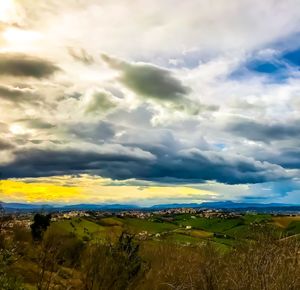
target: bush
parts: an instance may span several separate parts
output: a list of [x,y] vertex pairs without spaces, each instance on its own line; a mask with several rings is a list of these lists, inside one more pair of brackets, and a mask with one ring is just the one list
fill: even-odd
[[256,237],[256,240],[246,241],[228,252],[223,252],[217,251],[215,245],[211,243],[207,243],[200,247],[189,247],[173,246],[166,243],[144,248],[144,253],[151,262],[151,270],[143,283],[138,289],[154,289],[158,290],[169,289],[224,290],[271,290],[300,289],[300,242],[295,239],[290,238],[281,240],[277,238],[270,228],[261,228],[251,235]]
[[84,289],[89,290],[111,289],[112,290],[124,290],[133,284],[138,275],[141,271],[142,265],[142,261],[139,255],[139,245],[134,243],[133,236],[125,233],[122,233],[116,244],[90,244],[82,258],[83,262],[83,271],[84,275],[83,279],[84,283]]
[[13,274],[12,272],[11,274],[10,268],[11,264],[13,264],[15,260],[15,255],[13,249],[1,249],[0,252],[0,289],[3,290],[21,290],[23,289],[21,285],[21,279]]

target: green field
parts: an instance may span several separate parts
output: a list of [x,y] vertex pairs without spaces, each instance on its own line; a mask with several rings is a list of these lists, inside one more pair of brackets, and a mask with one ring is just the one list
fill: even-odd
[[142,231],[146,231],[153,234],[158,233],[174,230],[178,227],[177,226],[171,223],[167,222],[156,221],[151,219],[148,220],[146,219],[128,218],[124,218],[124,225],[126,225],[131,232],[137,233]]
[[97,239],[95,238],[103,237],[105,232],[105,227],[101,226],[94,222],[81,218],[73,218],[69,220],[63,220],[56,222],[52,222],[51,227],[55,230],[56,230],[67,233],[72,233],[82,239]]
[[137,238],[143,237],[143,240],[164,240],[181,244],[200,244],[207,241],[211,241],[223,249],[234,246],[236,243],[252,238],[251,233],[251,229],[256,226],[265,225],[269,226],[279,236],[285,237],[300,234],[300,216],[294,217],[285,216],[281,217],[272,217],[271,215],[255,214],[247,214],[240,217],[232,218],[209,218],[199,217],[187,214],[178,214],[166,219],[159,216],[154,218],[142,219],[130,217],[120,218],[114,216],[102,218],[73,218],[69,220],[62,220],[52,223],[51,227],[64,233],[72,233],[82,240],[105,239],[113,236],[117,237],[123,230],[135,234]]
[[190,218],[192,217],[181,220],[176,221],[177,224],[185,227],[186,226],[191,226],[192,228],[213,232],[223,232],[230,229],[235,227],[244,223],[243,219],[238,218],[236,219],[226,219],[214,218],[210,219],[206,218],[199,217],[201,218]]

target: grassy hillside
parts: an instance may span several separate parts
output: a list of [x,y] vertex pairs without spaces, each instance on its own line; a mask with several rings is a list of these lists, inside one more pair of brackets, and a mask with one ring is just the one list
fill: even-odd
[[[0,271],[5,271],[7,277],[19,277],[18,280],[8,280],[14,285],[10,289],[18,290],[49,289],[67,289],[71,284],[73,289],[94,289],[87,285],[85,279],[94,279],[88,276],[94,273],[101,273],[99,283],[109,283],[105,280],[114,277],[113,281],[117,281],[123,270],[130,269],[123,264],[132,261],[132,256],[136,251],[135,245],[139,245],[141,258],[137,257],[134,263],[143,261],[141,265],[141,276],[135,277],[142,281],[136,290],[152,289],[152,285],[173,281],[176,284],[185,280],[184,273],[188,273],[187,282],[198,274],[201,266],[205,274],[208,268],[211,274],[215,271],[214,277],[219,277],[219,272],[226,277],[217,281],[229,281],[234,277],[236,285],[242,281],[244,276],[235,277],[235,273],[243,274],[252,272],[253,280],[249,285],[255,283],[259,277],[257,268],[261,272],[266,271],[266,265],[260,262],[267,260],[272,281],[277,276],[285,279],[286,274],[292,276],[287,280],[292,282],[296,285],[295,263],[294,259],[299,254],[295,242],[300,242],[300,217],[259,215],[249,214],[241,216],[224,218],[218,217],[206,218],[188,214],[178,214],[171,216],[154,216],[144,219],[112,216],[108,217],[88,217],[65,219],[51,222],[50,226],[44,234],[42,240],[33,241],[29,229],[16,228],[9,238],[0,235],[0,244],[6,251],[2,252],[2,259],[8,259],[7,264],[0,263]],[[131,238],[122,240],[122,232],[132,233]],[[241,285],[233,290],[246,289],[252,289],[248,286]],[[49,281],[56,287],[43,288]],[[43,280],[44,286],[38,289],[39,279]],[[207,277],[203,276],[198,282],[200,286]],[[283,287],[277,288],[272,284],[269,289],[288,289]],[[159,286],[154,289],[161,290],[170,289]],[[232,289],[227,285],[220,289]],[[115,289],[109,286],[100,289]],[[44,277],[40,269],[46,270]],[[144,281],[148,281],[148,285],[145,289]],[[188,274],[194,269],[194,275]],[[146,276],[142,275],[144,271],[148,272]],[[283,265],[281,259],[286,259]],[[255,289],[261,289],[259,284]],[[192,289],[187,286],[183,289]],[[112,276],[112,271],[117,271]],[[176,277],[181,277],[179,282]],[[277,274],[273,276],[275,269]]]
[[82,239],[94,239],[103,237],[106,229],[102,226],[97,224],[97,223],[81,218],[73,218],[69,220],[62,220],[51,224],[51,227],[62,232],[75,234],[78,237]]
[[282,228],[286,228],[291,224],[289,223],[296,222],[300,222],[300,216],[283,216],[279,217],[273,217],[273,219],[272,219],[275,225]]
[[251,232],[252,228],[263,224],[269,225],[278,236],[288,236],[300,234],[300,217],[273,217],[270,215],[260,215],[248,214],[240,217],[224,219],[222,218],[209,218],[199,217],[187,214],[179,214],[167,219],[161,217],[145,219],[126,217],[127,218],[109,217],[96,219],[88,218],[73,218],[69,220],[62,220],[52,223],[51,227],[65,233],[71,233],[83,240],[101,240],[113,237],[117,237],[123,230],[135,234],[137,238],[161,240],[182,244],[200,244],[208,240],[226,247],[230,247],[241,241],[252,239]]
[[127,218],[125,219],[124,220],[124,226],[126,225],[127,228],[131,231],[135,233],[141,232],[142,231],[146,231],[153,234],[168,231],[174,230],[178,227],[177,226],[171,223],[167,222],[158,221],[150,219],[146,220],[147,219]]

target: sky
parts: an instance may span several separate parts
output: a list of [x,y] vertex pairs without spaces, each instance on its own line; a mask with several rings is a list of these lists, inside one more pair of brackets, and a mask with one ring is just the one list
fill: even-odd
[[213,0],[209,1],[193,0],[63,0],[0,0],[0,200],[7,202],[20,202],[62,204],[89,203],[122,203],[148,206],[163,203],[184,203],[225,200],[248,202],[300,204],[300,1],[296,0]]

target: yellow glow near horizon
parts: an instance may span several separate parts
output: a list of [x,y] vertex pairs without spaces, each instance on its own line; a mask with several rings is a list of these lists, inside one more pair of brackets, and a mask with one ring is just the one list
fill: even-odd
[[[51,184],[45,183],[28,183],[19,181],[11,180],[2,180],[1,183],[1,200],[15,201],[26,202],[54,202],[56,201],[67,202],[76,197],[81,196],[79,188],[59,186]],[[59,198],[57,195],[58,191],[60,196]]]
[[217,194],[210,191],[198,189],[186,186],[143,186],[143,187],[132,185],[119,185],[105,184],[109,179],[91,177],[84,175],[76,178],[66,176],[61,178],[57,177],[22,179],[13,179],[0,181],[0,200],[5,202],[60,203],[106,203],[130,203],[143,203],[143,201],[153,200],[155,202],[161,200],[167,200],[171,199],[180,200],[204,200]]

